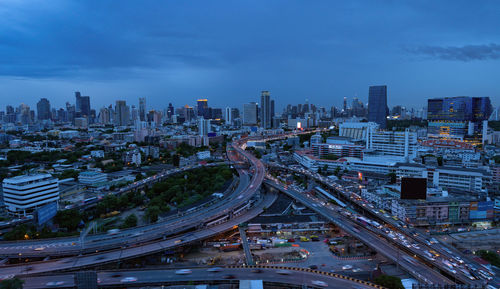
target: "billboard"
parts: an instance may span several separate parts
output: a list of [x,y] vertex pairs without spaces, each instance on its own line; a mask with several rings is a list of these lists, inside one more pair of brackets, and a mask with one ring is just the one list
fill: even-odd
[[57,202],[54,202],[47,204],[37,209],[36,213],[38,225],[41,225],[45,223],[51,219],[56,215],[58,209]]
[[425,178],[419,178],[403,177],[401,180],[401,199],[426,199],[427,185],[427,179]]

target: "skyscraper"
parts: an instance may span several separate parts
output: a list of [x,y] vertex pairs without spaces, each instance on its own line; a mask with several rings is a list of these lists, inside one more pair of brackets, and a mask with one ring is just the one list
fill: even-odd
[[261,94],[261,102],[260,121],[260,125],[261,127],[266,129],[271,128],[271,114],[270,99],[270,95],[269,91],[262,91]]
[[50,115],[51,115],[50,108],[50,102],[45,98],[41,98],[39,102],[37,104],[37,114],[38,120],[47,120],[51,118]]
[[368,121],[378,123],[381,129],[386,129],[387,109],[388,111],[387,104],[387,85],[382,85],[380,86],[370,86],[369,89],[368,114]]
[[273,119],[275,116],[275,101],[273,100],[271,100],[270,105],[270,112],[271,124],[273,123]]
[[139,98],[139,120],[141,121],[145,121],[146,119],[146,99],[144,97],[140,97],[142,98]]
[[198,99],[197,102],[197,114],[198,116],[202,116],[205,118],[209,118],[208,113],[208,106],[207,99]]
[[209,132],[210,126],[210,120],[204,118],[200,118],[199,121],[198,127],[199,135],[202,136],[206,136],[210,131]]
[[90,116],[90,109],[91,111],[90,104],[90,97],[88,96],[81,96],[81,92],[76,91],[75,93],[76,103],[76,114],[79,116],[83,116],[87,117]]
[[243,124],[246,125],[256,125],[257,123],[257,115],[258,107],[257,103],[253,102],[248,103],[244,104],[243,109]]
[[491,102],[489,97],[474,97],[460,96],[458,97],[451,97],[428,99],[427,115],[428,125],[428,135],[438,137],[447,137],[454,136],[462,137],[466,135],[480,134],[482,131],[483,121],[488,119],[492,112]]
[[226,124],[230,125],[231,123],[232,125],[233,118],[232,113],[232,109],[230,107],[226,107],[225,110],[225,120]]
[[115,125],[120,126],[124,126],[128,125],[129,115],[129,109],[126,104],[126,101],[121,100],[117,100],[116,102],[115,109],[115,117],[114,119]]

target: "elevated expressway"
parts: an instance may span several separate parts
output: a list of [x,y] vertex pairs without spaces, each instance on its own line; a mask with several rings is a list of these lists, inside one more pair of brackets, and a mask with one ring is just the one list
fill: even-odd
[[[96,235],[92,241],[86,241],[85,245],[92,244],[92,248],[98,248],[99,252],[58,259],[26,264],[8,265],[2,267],[2,273],[9,274],[20,274],[70,270],[94,266],[147,255],[167,250],[205,239],[231,229],[241,223],[255,217],[272,204],[276,198],[275,194],[262,194],[259,198],[255,199],[265,175],[265,168],[261,161],[239,146],[244,146],[246,139],[231,143],[231,149],[228,153],[229,159],[235,163],[243,159],[248,160],[252,165],[250,169],[253,173],[249,179],[248,171],[239,169],[240,183],[237,190],[227,199],[211,207],[162,223],[123,231],[118,235],[113,236],[103,235]],[[79,244],[75,242],[76,245],[60,239],[54,240],[43,240],[39,243],[19,242],[13,244],[9,243],[0,245],[0,255],[5,257],[15,252],[14,256],[25,257],[27,252],[40,256],[51,257],[69,248],[72,253],[81,251]],[[108,251],[101,251],[110,243],[114,246],[125,242],[131,245]],[[63,242],[62,246],[53,246],[53,242]],[[36,246],[45,246],[43,250],[35,251]],[[188,227],[194,228],[194,231],[185,232]],[[158,240],[159,235],[165,237]]]
[[455,284],[445,277],[416,260],[398,248],[392,245],[382,238],[368,230],[356,224],[351,220],[341,215],[332,207],[322,205],[320,201],[307,197],[303,194],[293,190],[288,189],[277,183],[271,180],[266,180],[264,183],[283,192],[292,198],[302,203],[334,224],[338,225],[341,229],[360,240],[376,251],[398,264],[413,276],[422,282],[429,284]]
[[[364,281],[336,274],[319,271],[300,268],[286,268],[274,266],[260,267],[260,273],[254,273],[250,267],[230,267],[222,268],[222,272],[210,272],[205,268],[200,268],[192,269],[192,274],[182,275],[175,274],[175,270],[152,270],[130,271],[114,271],[100,272],[96,275],[99,280],[99,288],[114,287],[136,287],[157,286],[191,284],[237,284],[242,280],[262,280],[265,285],[276,285],[285,288],[316,288],[314,281],[320,281],[326,283],[329,288],[351,288],[356,289],[373,288],[382,289],[383,287]],[[29,289],[48,288],[47,283],[52,282],[59,282],[62,284],[57,288],[75,288],[75,278],[73,274],[62,274],[58,275],[41,276],[25,278],[24,289]],[[128,277],[136,278],[136,281],[124,283],[121,280]],[[288,275],[280,274],[280,270],[287,270]],[[224,279],[226,275],[231,275],[234,279]],[[119,275],[119,277],[112,277]]]
[[[302,174],[314,179],[328,188],[337,192],[343,196],[344,198],[364,212],[368,214],[375,219],[382,222],[390,225],[397,231],[405,235],[409,240],[413,240],[414,243],[418,243],[421,249],[419,250],[412,247],[408,248],[396,243],[395,246],[399,246],[404,251],[408,252],[409,256],[418,256],[420,261],[421,262],[436,268],[450,276],[452,280],[457,281],[474,286],[481,286],[483,282],[476,280],[470,280],[461,270],[455,270],[456,273],[451,272],[450,269],[438,260],[431,263],[422,254],[425,250],[421,248],[429,248],[426,250],[435,250],[446,260],[459,256],[469,264],[473,264],[476,263],[465,256],[456,250],[451,251],[440,244],[434,244],[428,245],[422,234],[415,235],[408,229],[403,228],[397,225],[393,219],[385,217],[380,214],[376,214],[368,207],[364,206],[358,201],[352,198],[346,193],[346,189],[330,183],[323,177],[315,175],[307,171],[301,171],[285,166],[278,164],[267,164],[271,167],[276,167],[280,169]],[[386,238],[388,242],[392,243],[394,242],[387,237]],[[480,268],[480,264],[476,264],[477,267]],[[432,269],[427,266],[428,270],[432,270]],[[411,258],[415,261],[418,261],[414,258]]]

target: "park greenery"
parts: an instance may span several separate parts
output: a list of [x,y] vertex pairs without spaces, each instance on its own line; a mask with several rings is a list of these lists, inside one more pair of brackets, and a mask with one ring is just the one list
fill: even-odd
[[162,212],[168,212],[173,207],[182,208],[199,201],[222,189],[225,183],[232,178],[232,170],[226,166],[219,166],[217,167],[205,167],[173,176],[160,183],[156,183],[146,194],[150,200],[147,206],[146,215],[153,223]]
[[483,259],[491,263],[493,266],[500,267],[500,256],[496,253],[493,251],[480,250],[477,254]]
[[7,279],[0,281],[0,289],[22,289],[23,287],[24,280],[18,279],[20,278],[14,277],[16,278]]
[[374,283],[389,289],[404,289],[404,287],[402,283],[400,278],[392,276],[386,275],[380,275],[374,279]]
[[39,228],[33,225],[21,225],[16,227],[11,231],[3,235],[4,240],[38,239],[69,236],[79,234],[79,230],[83,228],[85,224],[93,220],[111,218],[111,222],[105,222],[110,226],[118,227],[123,229],[137,226],[139,220],[135,214],[131,214],[124,218],[119,225],[114,224],[119,218],[115,217],[120,213],[135,208],[145,209],[144,218],[150,222],[156,222],[161,214],[168,212],[173,208],[183,208],[206,198],[215,192],[222,190],[227,182],[233,178],[233,171],[227,166],[218,166],[216,167],[204,167],[172,176],[162,182],[156,183],[144,194],[140,192],[129,192],[119,196],[110,194],[102,198],[95,207],[83,212],[77,209],[71,209],[58,211],[52,222],[59,228],[59,232],[54,232],[47,226]]

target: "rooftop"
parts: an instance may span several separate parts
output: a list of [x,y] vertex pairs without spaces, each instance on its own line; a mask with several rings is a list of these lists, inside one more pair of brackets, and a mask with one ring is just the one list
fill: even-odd
[[7,178],[3,180],[4,183],[13,184],[18,184],[27,182],[31,182],[40,180],[48,178],[52,178],[52,175],[50,174],[34,174],[30,175],[24,175],[16,176],[11,178]]

